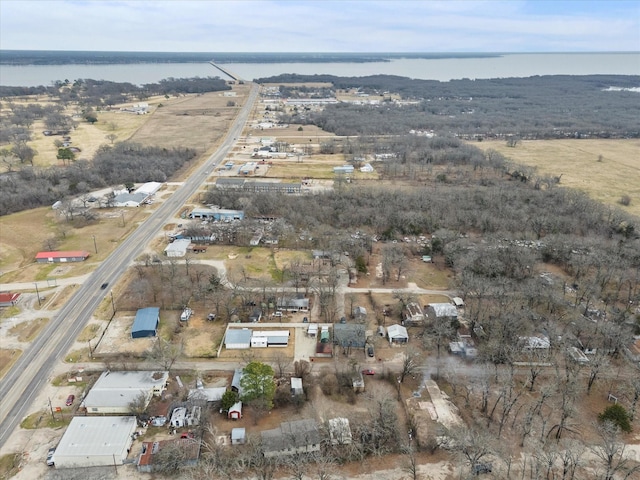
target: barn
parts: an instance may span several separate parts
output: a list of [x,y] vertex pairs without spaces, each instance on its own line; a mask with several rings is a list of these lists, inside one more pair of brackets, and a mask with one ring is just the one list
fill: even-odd
[[157,335],[157,330],[159,322],[159,307],[148,307],[137,311],[134,322],[132,326],[131,337],[134,338],[138,338],[153,337]]
[[55,468],[78,468],[100,466],[111,466],[124,464],[133,441],[133,434],[137,427],[136,416],[106,416],[94,417],[78,416],[73,418],[58,445],[54,454]]
[[47,251],[43,252],[38,252],[35,258],[38,263],[57,263],[78,262],[86,260],[90,256],[89,252],[85,251]]

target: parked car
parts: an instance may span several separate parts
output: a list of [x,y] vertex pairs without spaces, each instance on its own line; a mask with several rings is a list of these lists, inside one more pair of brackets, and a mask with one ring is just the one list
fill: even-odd
[[56,449],[54,448],[50,448],[48,451],[46,459],[46,465],[49,466],[54,466],[55,464],[54,459],[53,457]]
[[374,357],[374,350],[373,346],[369,346],[367,349],[367,355],[370,357]]
[[308,323],[308,317],[303,317],[303,323]]
[[341,324],[345,324],[346,322],[346,316],[345,318],[344,316],[340,318],[340,322]]
[[474,475],[478,475],[492,472],[492,464],[490,463],[475,463],[472,470]]
[[364,369],[363,371],[362,369],[362,374],[365,375],[375,375],[375,371],[372,369]]
[[75,395],[72,394],[68,396],[65,403],[66,406],[71,406],[73,403],[75,399]]

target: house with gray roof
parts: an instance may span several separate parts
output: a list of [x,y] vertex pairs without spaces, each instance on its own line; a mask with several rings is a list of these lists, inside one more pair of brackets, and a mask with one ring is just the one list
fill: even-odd
[[333,326],[333,343],[344,348],[364,348],[366,341],[366,333],[364,324],[352,324],[346,323],[344,324],[338,323]]
[[321,436],[317,425],[315,421],[310,419],[305,419],[281,423],[280,427],[270,430],[265,430],[261,432],[263,453],[266,458],[284,456],[315,452],[320,450]]
[[426,311],[427,315],[431,321],[436,320],[441,320],[448,319],[452,320],[458,318],[458,312],[457,308],[453,305],[449,303],[431,303],[426,306]]

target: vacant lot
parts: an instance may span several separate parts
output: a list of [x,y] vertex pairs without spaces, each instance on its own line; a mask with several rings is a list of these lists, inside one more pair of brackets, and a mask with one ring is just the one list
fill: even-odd
[[146,145],[166,147],[187,147],[195,149],[199,152],[205,152],[215,145],[222,137],[227,130],[228,126],[239,110],[240,106],[227,106],[230,99],[239,105],[243,103],[249,90],[249,86],[234,86],[239,96],[233,98],[225,97],[219,92],[214,92],[198,95],[191,95],[166,103],[162,103],[148,120],[133,136],[131,140]]
[[13,349],[0,349],[0,377],[1,379],[4,375],[10,368],[17,359],[18,359],[22,352],[21,350]]
[[[514,148],[507,147],[505,141],[494,141],[474,142],[473,145],[485,150],[494,149],[516,162],[538,168],[538,173],[556,176],[562,175],[560,185],[584,191],[595,199],[609,205],[615,205],[634,215],[640,215],[640,148],[640,140],[572,139],[574,140],[541,140],[523,141]],[[631,205],[624,207],[617,203],[623,194],[631,197]]]
[[34,320],[21,322],[21,323],[16,325],[9,330],[9,334],[15,336],[21,342],[29,342],[35,338],[36,336],[49,320],[50,319],[44,318],[39,318]]

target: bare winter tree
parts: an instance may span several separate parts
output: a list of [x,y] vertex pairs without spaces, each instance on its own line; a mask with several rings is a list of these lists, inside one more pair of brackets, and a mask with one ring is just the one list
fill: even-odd
[[467,429],[463,427],[449,432],[459,455],[464,459],[470,470],[484,458],[493,453],[491,446],[490,438],[486,430],[479,430],[477,427],[471,426]]
[[409,350],[404,353],[400,375],[400,383],[404,382],[405,377],[414,374],[417,370],[419,366],[419,355],[416,351]]
[[593,453],[601,460],[602,466],[599,471],[600,476],[603,480],[626,479],[637,478],[634,476],[640,472],[640,464],[632,461],[627,451],[627,445],[620,439],[618,427],[610,422],[606,421],[598,426],[599,442],[590,448]]

